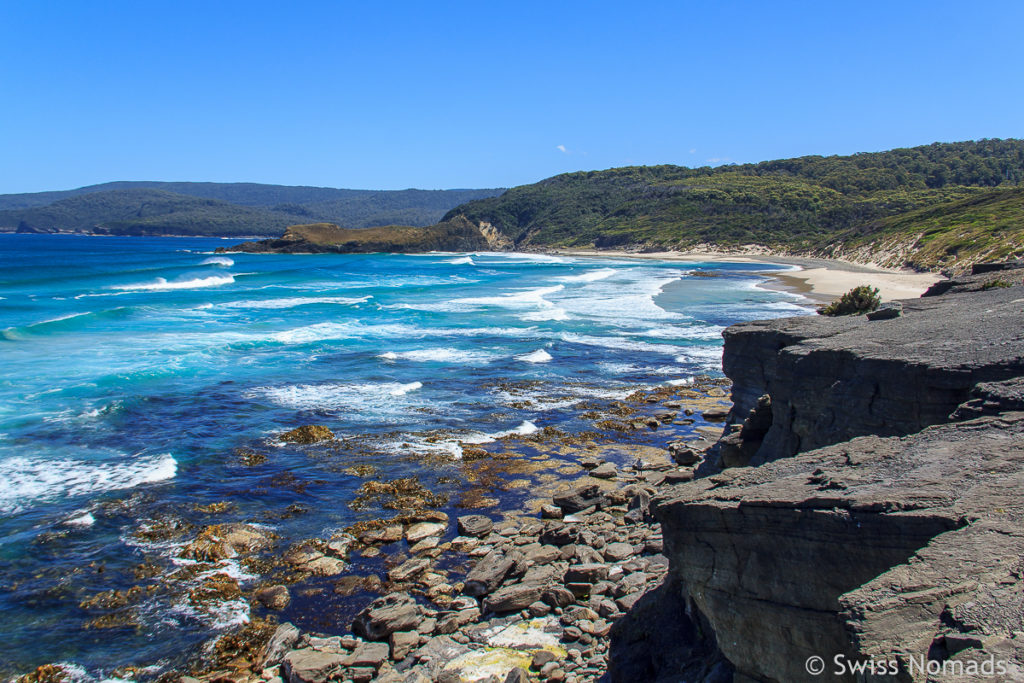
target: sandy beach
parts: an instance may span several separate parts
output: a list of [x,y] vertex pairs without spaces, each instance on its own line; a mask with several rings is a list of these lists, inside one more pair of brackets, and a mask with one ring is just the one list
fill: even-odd
[[777,271],[767,269],[764,274],[774,278],[762,286],[766,288],[799,293],[815,303],[829,303],[852,288],[862,285],[876,286],[883,301],[918,297],[934,283],[945,278],[937,273],[924,273],[911,270],[882,269],[836,260],[756,254],[749,255],[708,252],[658,252],[644,253],[604,250],[558,250],[551,253],[565,255],[698,262],[769,263],[785,267]]

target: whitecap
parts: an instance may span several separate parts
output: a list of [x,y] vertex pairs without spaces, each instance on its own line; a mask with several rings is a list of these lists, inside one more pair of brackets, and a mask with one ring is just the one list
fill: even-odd
[[112,286],[111,289],[130,291],[168,291],[211,287],[234,283],[234,277],[228,274],[196,278],[188,280],[168,281],[164,278],[158,277],[155,282]]
[[234,261],[230,258],[222,256],[213,256],[202,261],[200,265],[216,265],[226,267],[230,267],[234,265]]
[[471,256],[467,256],[463,257],[446,260],[446,262],[450,264],[457,265],[475,265],[475,264]]
[[618,272],[614,269],[610,268],[603,268],[601,269],[586,272],[576,275],[561,276],[556,279],[562,282],[592,282],[608,278]]
[[354,305],[368,301],[373,296],[367,295],[359,297],[287,297],[276,299],[252,300],[243,300],[220,303],[217,308],[277,309],[284,309],[307,305],[331,304],[340,305]]
[[583,335],[572,333],[562,333],[561,338],[567,342],[623,350],[675,354],[680,352],[680,347],[668,344],[658,344],[639,341],[617,336],[616,337]]
[[89,512],[85,512],[85,513],[65,520],[62,524],[70,526],[78,526],[87,527],[92,526],[95,522],[94,516]]
[[544,349],[539,349],[535,351],[527,354],[516,356],[516,359],[522,361],[532,363],[545,363],[552,360],[552,356]]
[[666,381],[665,384],[671,386],[687,386],[693,383],[695,377],[689,376],[687,377],[674,379]]
[[376,420],[381,415],[403,410],[403,405],[397,400],[423,387],[421,382],[400,383],[396,382],[362,383],[299,384],[257,387],[245,394],[246,398],[264,398],[282,407],[294,410],[344,411],[350,418],[362,420]]
[[401,352],[385,352],[378,355],[381,359],[389,361],[406,360],[417,362],[465,363],[467,364],[485,363],[496,358],[494,354],[486,352],[456,349],[452,348],[427,349],[413,350]]
[[555,308],[545,309],[523,313],[518,316],[522,320],[530,322],[555,321],[563,321],[568,319],[569,315],[565,309],[556,307]]
[[170,453],[125,461],[126,457],[122,455],[119,462],[93,462],[65,459],[50,459],[27,456],[19,456],[0,461],[0,513],[10,514],[22,511],[37,501],[77,496],[111,490],[131,488],[144,484],[155,483],[174,478],[177,472],[177,462]]
[[565,285],[555,285],[546,287],[534,288],[507,293],[498,296],[476,297],[453,299],[450,303],[459,304],[467,304],[481,306],[494,306],[514,308],[518,308],[535,306],[547,308],[554,308],[553,304],[546,300],[545,296],[562,291]]
[[422,383],[418,381],[409,383],[401,384],[389,392],[389,396],[403,396],[413,391],[415,391],[423,387]]

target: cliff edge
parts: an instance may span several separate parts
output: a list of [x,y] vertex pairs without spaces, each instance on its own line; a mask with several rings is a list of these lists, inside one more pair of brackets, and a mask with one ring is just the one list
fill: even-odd
[[[669,578],[643,609],[615,624],[610,665],[613,680],[780,681],[1005,681],[1024,680],[1024,446],[1024,287],[1017,286],[1024,270],[1000,271],[1001,285],[973,286],[969,278],[945,295],[902,301],[902,314],[888,319],[810,317],[740,324],[726,330],[723,365],[733,384],[734,410],[721,442],[705,453],[695,481],[673,487],[654,502],[670,564]],[[686,637],[649,645],[642,635],[670,628]],[[726,661],[732,673],[698,667],[697,658]]]

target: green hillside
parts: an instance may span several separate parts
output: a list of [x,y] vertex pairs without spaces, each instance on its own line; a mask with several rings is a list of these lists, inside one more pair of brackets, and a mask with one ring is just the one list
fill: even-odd
[[323,221],[354,228],[393,224],[424,226],[437,223],[445,212],[460,203],[497,194],[499,189],[467,190],[422,190],[378,191],[236,183],[204,183],[114,182],[74,190],[0,196],[0,229],[50,232],[55,231],[115,232],[121,234],[237,235],[278,235],[290,224]]
[[[759,245],[796,253],[818,253],[831,246],[837,233],[867,242],[875,231],[908,229],[908,225],[883,222],[887,218],[945,206],[953,207],[999,188],[1014,188],[1024,180],[1024,140],[984,140],[976,142],[947,143],[848,156],[806,157],[753,164],[695,168],[672,166],[634,167],[560,175],[535,184],[513,188],[501,196],[471,202],[448,212],[446,219],[462,214],[474,222],[491,224],[514,241],[517,248],[544,247],[623,247],[643,249],[683,249],[707,246],[722,248]],[[999,212],[1011,206],[996,201]]]

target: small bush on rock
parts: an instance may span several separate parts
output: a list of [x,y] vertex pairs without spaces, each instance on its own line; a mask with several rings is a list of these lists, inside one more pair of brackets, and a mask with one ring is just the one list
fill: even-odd
[[818,310],[818,314],[829,316],[858,315],[877,310],[881,302],[878,288],[866,285],[862,285],[852,289],[830,304]]

